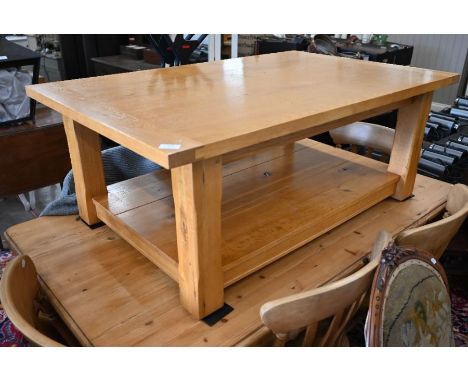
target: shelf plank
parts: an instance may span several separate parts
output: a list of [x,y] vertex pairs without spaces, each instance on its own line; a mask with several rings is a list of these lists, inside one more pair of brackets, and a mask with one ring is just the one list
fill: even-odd
[[[171,196],[172,192],[171,187],[171,178],[170,171],[161,169],[151,173],[141,176],[117,183],[108,186],[109,194],[97,200],[114,214],[118,214],[167,197]],[[254,154],[249,153],[242,161],[239,160],[225,164],[223,168],[223,176],[225,177],[248,168],[274,159],[285,155],[283,147],[273,147]],[[296,144],[293,150],[298,151],[304,149],[306,145]],[[311,140],[307,147],[314,147],[317,142]]]
[[[296,144],[291,152],[274,150],[226,164],[223,174],[222,234],[221,252],[225,287],[235,282],[303,245],[393,194],[399,176],[387,172],[386,164],[309,140],[304,140]],[[163,170],[107,187],[108,195],[94,199],[98,212],[98,217],[173,278],[177,281],[177,247],[174,211],[169,172]]]
[[171,257],[157,246],[141,237],[141,233],[120,219],[109,210],[105,208],[102,204],[95,202],[97,214],[100,219],[106,223],[108,227],[118,234],[157,266],[174,280],[178,282],[178,266],[177,257]]

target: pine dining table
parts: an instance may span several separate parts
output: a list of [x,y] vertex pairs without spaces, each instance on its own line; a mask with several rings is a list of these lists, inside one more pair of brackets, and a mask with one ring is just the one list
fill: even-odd
[[[261,323],[260,307],[268,301],[321,286],[350,274],[362,267],[380,230],[386,230],[395,236],[403,230],[422,225],[438,216],[443,211],[451,185],[417,174],[413,197],[402,202],[388,198],[298,249],[229,286],[225,290],[224,300],[233,310],[216,322],[209,324],[192,316],[180,303],[178,283],[160,269],[107,226],[101,226],[91,231],[77,216],[44,216],[9,228],[4,235],[15,254],[30,256],[35,265],[42,288],[57,312],[83,346],[264,346],[273,344],[275,336]],[[343,151],[346,160],[359,160],[357,155]],[[383,167],[379,162],[364,158],[373,163]]]

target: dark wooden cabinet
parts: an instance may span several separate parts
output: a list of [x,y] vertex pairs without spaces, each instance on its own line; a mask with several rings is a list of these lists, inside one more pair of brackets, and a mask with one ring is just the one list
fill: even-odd
[[35,123],[27,122],[16,126],[6,127],[0,127],[0,196],[17,194],[37,189],[45,186],[62,182],[66,174],[71,168],[70,160],[67,143],[61,116],[57,113],[47,108],[37,109]]

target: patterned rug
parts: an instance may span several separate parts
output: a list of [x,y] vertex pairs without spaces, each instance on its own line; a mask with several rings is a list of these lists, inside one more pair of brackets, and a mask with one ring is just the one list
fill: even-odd
[[464,276],[449,276],[449,281],[451,289],[452,316],[454,336],[456,346],[468,347],[468,277]]
[[[456,346],[468,347],[468,279],[466,275],[458,276],[449,275],[449,280],[451,292],[452,308],[452,316],[454,335]],[[27,339],[18,331],[5,314],[0,301],[0,347],[24,347],[31,346]],[[363,329],[364,328],[365,314],[355,318],[353,327],[349,333],[351,346],[364,346]],[[9,251],[0,251],[0,280],[7,263],[14,255]]]

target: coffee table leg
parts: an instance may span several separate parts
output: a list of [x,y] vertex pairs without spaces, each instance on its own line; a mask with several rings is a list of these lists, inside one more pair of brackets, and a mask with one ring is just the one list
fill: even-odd
[[192,315],[201,319],[224,305],[224,279],[222,270],[221,247],[221,209],[222,187],[222,162],[220,157],[185,165],[171,170],[176,223],[179,270],[179,286],[181,303]]
[[400,179],[396,186],[395,192],[392,196],[394,199],[403,200],[411,196],[413,190],[421,148],[424,132],[425,123],[427,119],[431,106],[432,96],[432,92],[421,95],[415,98],[414,102],[399,109],[394,141],[388,168],[389,172],[400,175]]
[[91,198],[106,194],[107,190],[104,177],[99,136],[100,135],[69,118],[64,116],[64,125],[68,143],[75,184],[76,194],[80,217],[88,224],[91,225],[99,222],[94,204]]

